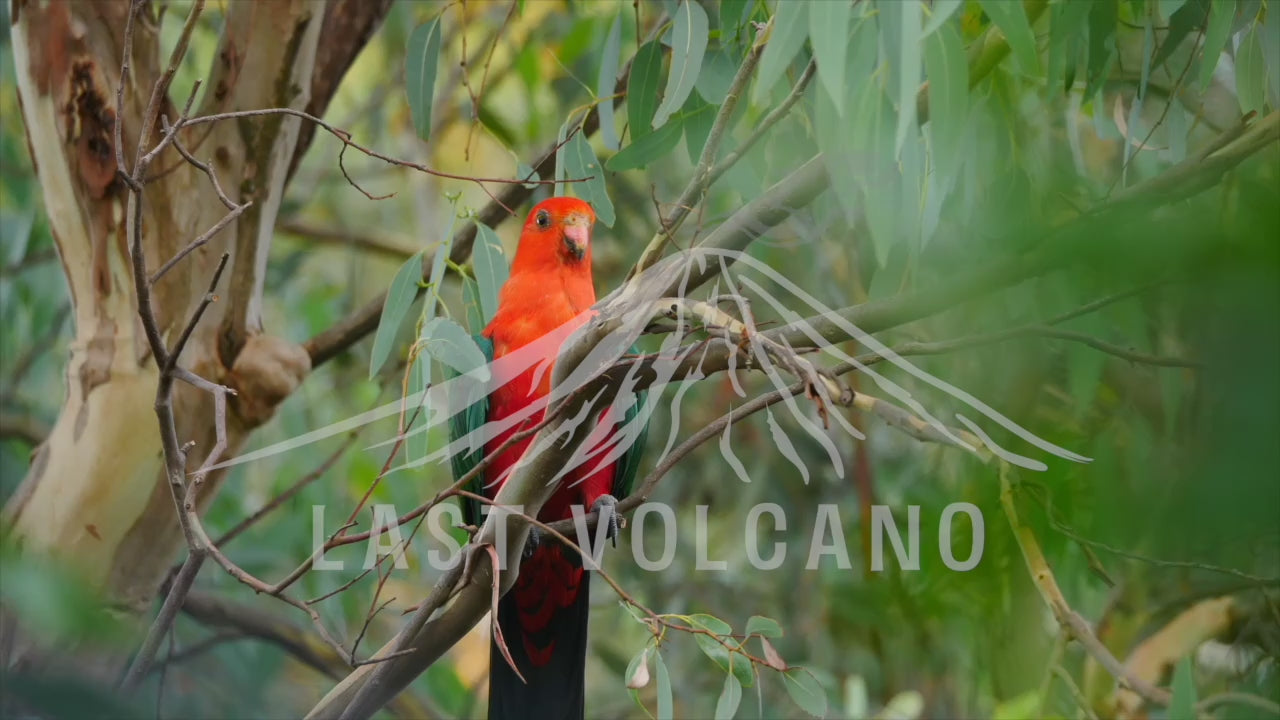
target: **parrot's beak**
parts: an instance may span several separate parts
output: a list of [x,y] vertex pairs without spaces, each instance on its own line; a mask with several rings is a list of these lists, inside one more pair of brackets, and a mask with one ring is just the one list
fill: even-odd
[[575,260],[582,260],[588,248],[589,242],[590,227],[585,219],[568,219],[565,224],[563,231],[564,241],[566,247]]

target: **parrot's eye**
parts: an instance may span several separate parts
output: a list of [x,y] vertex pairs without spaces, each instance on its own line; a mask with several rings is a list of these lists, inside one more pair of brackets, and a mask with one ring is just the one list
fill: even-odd
[[546,229],[550,227],[551,223],[551,219],[548,212],[545,210],[541,210],[536,214],[535,221],[539,229]]

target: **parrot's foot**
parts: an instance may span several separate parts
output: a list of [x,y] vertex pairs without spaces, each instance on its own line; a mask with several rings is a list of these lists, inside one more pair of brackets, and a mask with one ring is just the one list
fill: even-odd
[[618,500],[610,494],[605,494],[596,499],[592,505],[591,510],[600,514],[601,519],[605,516],[607,508],[607,524],[606,536],[616,549],[618,535],[620,534],[621,524],[617,509]]
[[535,527],[530,527],[529,534],[521,554],[524,561],[530,559],[544,540],[544,532],[539,528]]

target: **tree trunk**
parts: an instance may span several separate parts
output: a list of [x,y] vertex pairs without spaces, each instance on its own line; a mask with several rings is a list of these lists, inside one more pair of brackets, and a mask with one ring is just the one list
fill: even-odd
[[[35,453],[30,471],[4,510],[4,528],[23,551],[73,568],[114,607],[136,612],[147,608],[183,542],[165,477],[154,404],[158,373],[138,319],[124,219],[127,191],[116,175],[114,122],[129,1],[18,2],[14,4],[12,33],[20,102],[29,146],[74,307],[75,334],[66,371],[67,394],[51,434]],[[155,286],[154,304],[161,331],[172,344],[201,300],[222,253],[231,254],[218,296],[195,331],[179,362],[184,368],[239,391],[228,407],[228,454],[233,453],[310,371],[310,360],[301,347],[263,333],[260,310],[267,254],[285,182],[299,148],[299,118],[274,115],[187,127],[178,135],[185,149],[208,164],[233,202],[254,204],[226,228],[171,269]],[[387,3],[338,2],[328,14],[357,14],[358,20],[341,23],[326,20],[323,0],[227,3],[224,28],[198,114],[287,106],[322,113],[340,78],[386,12]],[[150,273],[228,213],[208,177],[170,147],[152,163],[143,197],[142,234]],[[122,139],[125,163],[132,169],[143,114],[154,86],[169,62],[152,7],[143,7],[134,22],[130,75],[124,82]],[[173,400],[179,439],[196,443],[187,463],[194,469],[214,444],[213,401],[208,394],[180,385]],[[330,76],[313,78],[322,24],[333,25],[347,37],[320,55]],[[164,97],[160,113],[173,122],[192,89],[174,87],[175,102]],[[207,481],[201,504],[210,502],[224,474],[216,471]],[[150,131],[153,145],[163,134],[159,123]],[[29,648],[20,640],[17,659]]]

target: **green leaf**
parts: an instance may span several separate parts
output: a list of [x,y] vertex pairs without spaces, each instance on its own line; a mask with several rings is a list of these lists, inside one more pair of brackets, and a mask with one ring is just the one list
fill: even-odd
[[1144,27],[1144,42],[1142,54],[1142,64],[1140,78],[1139,93],[1139,97],[1145,99],[1149,82],[1152,63],[1152,58],[1154,50],[1154,35],[1152,22],[1152,18],[1148,15],[1145,20]]
[[735,34],[746,22],[755,4],[755,0],[722,0],[719,9],[719,27],[727,33]]
[[440,18],[438,17],[430,22],[419,26],[410,34],[406,56],[406,90],[415,129],[422,140],[428,140],[431,128],[434,91],[441,46]]
[[712,633],[720,638],[701,633],[695,635],[696,642],[705,655],[712,660],[724,671],[736,677],[742,686],[749,687],[755,683],[750,660],[740,653],[732,652],[726,644],[737,648],[738,642],[732,637],[732,628],[728,624],[716,617],[704,614],[694,614],[687,619],[695,627]]
[[1063,92],[1068,92],[1074,82],[1081,37],[1086,35],[1090,2],[1059,4],[1051,8],[1050,33],[1048,49],[1048,58],[1047,83],[1050,88],[1063,88]]
[[672,60],[664,97],[654,116],[654,127],[658,128],[665,124],[674,113],[681,108],[692,91],[700,71],[708,40],[708,18],[704,9],[694,0],[683,0],[676,13],[672,33]]
[[[1161,15],[1165,18],[1172,20],[1179,10],[1186,5],[1187,0],[1159,0],[1158,5]],[[1202,4],[1197,1],[1194,5]],[[1206,9],[1208,3],[1204,2]],[[1171,26],[1170,33],[1174,30]]]
[[[536,181],[540,179],[536,170],[530,166],[522,162],[518,162],[517,165],[516,177],[523,181],[531,180]],[[538,186],[538,182],[526,182],[522,185],[527,189],[533,189]]]
[[628,121],[633,143],[651,132],[653,128],[652,123],[657,104],[657,96],[661,73],[662,57],[661,46],[658,41],[652,41],[640,47],[633,61],[629,77],[627,100]]
[[737,67],[734,59],[726,49],[722,47],[706,54],[704,58],[702,69],[695,83],[695,87],[699,95],[710,104],[719,105],[723,103],[736,73]]
[[849,143],[855,158],[859,161],[856,184],[865,196],[862,206],[870,230],[877,263],[882,267],[888,259],[890,250],[898,238],[897,221],[902,200],[897,194],[901,184],[901,176],[893,156],[891,132],[892,114],[876,82],[871,81],[864,84],[856,102],[849,130]]
[[396,273],[388,290],[371,351],[369,378],[374,377],[389,355],[399,327],[417,295],[419,282],[422,276],[422,252],[420,251],[404,262]]
[[555,178],[555,196],[563,196],[567,189],[565,180],[568,176],[568,145],[567,138],[572,126],[572,122],[566,122],[561,127],[557,136]]
[[733,674],[726,674],[722,691],[717,701],[714,716],[716,720],[729,720],[734,717],[742,698],[742,685]]
[[963,5],[963,0],[934,0],[931,9],[931,13],[928,20],[925,24],[921,34],[926,37],[944,25],[949,18]]
[[427,286],[427,294],[422,315],[424,321],[434,317],[436,306],[439,300],[439,294],[445,271],[449,263],[453,237],[453,230],[457,217],[456,213],[451,213],[450,225],[444,237],[444,241],[435,250]]
[[803,45],[809,28],[807,14],[809,2],[785,1],[778,3],[772,22],[772,30],[758,65],[752,101],[757,104],[761,104]]
[[463,374],[486,365],[484,354],[472,339],[470,334],[460,325],[447,317],[435,317],[428,321],[423,327],[419,337],[425,352],[435,359]]
[[697,96],[691,96],[684,109],[683,116],[685,143],[691,164],[697,164],[717,115],[717,108],[709,104]]
[[816,717],[824,717],[826,713],[828,704],[825,692],[821,686],[808,670],[797,667],[788,670],[782,675],[786,689],[793,702],[807,713]]
[[477,221],[476,226],[477,230],[472,249],[472,266],[477,285],[477,293],[484,323],[490,321],[498,309],[499,291],[508,278],[509,271],[500,239],[494,231],[486,225]]
[[887,14],[893,7],[897,14],[897,27],[900,32],[898,50],[898,120],[894,144],[895,154],[901,153],[908,132],[915,132],[917,113],[917,93],[919,88],[922,62],[920,43],[921,19],[921,3],[909,0],[890,4],[883,9]]
[[1171,687],[1172,696],[1168,712],[1168,718],[1192,718],[1197,717],[1195,706],[1198,701],[1192,668],[1190,656],[1186,656],[1175,666]]
[[1175,98],[1169,101],[1169,109],[1167,123],[1167,135],[1171,162],[1176,164],[1186,158],[1186,142],[1189,131],[1187,113],[1181,102]]
[[732,628],[729,624],[718,618],[712,615],[699,613],[689,616],[688,619],[694,627],[707,630],[718,635],[728,635],[732,634]]
[[1154,66],[1159,67],[1167,60],[1180,45],[1183,39],[1194,30],[1204,27],[1210,8],[1210,0],[1198,0],[1188,3],[1184,0],[1177,0],[1171,3],[1166,0],[1161,0],[1160,5],[1161,14],[1168,19],[1168,30],[1161,42],[1160,47],[1152,62]]
[[[845,87],[846,49],[850,39],[849,23],[852,16],[852,4],[846,0],[829,0],[809,4],[809,37],[817,63],[817,73],[834,105],[838,115],[843,115]],[[901,4],[918,6],[918,2],[906,2]]]
[[618,172],[642,167],[667,154],[678,142],[681,136],[683,121],[680,117],[656,131],[637,139],[607,161],[605,165],[609,171]]
[[483,312],[479,289],[475,280],[469,277],[463,277],[463,299],[468,328],[472,334],[478,334],[485,326],[487,322]]
[[1280,108],[1280,10],[1273,5],[1271,10],[1266,13],[1261,31],[1259,35],[1261,43],[1268,82],[1268,89],[1269,97],[1272,108]]
[[668,672],[660,652],[656,650],[652,653],[654,658],[657,696],[657,720],[672,720],[674,715],[672,693]]
[[607,191],[604,170],[584,134],[580,131],[568,142],[567,158],[571,178],[591,178],[581,182],[572,184],[576,195],[589,202],[592,206],[598,219],[608,227],[612,227],[615,220],[615,211]]
[[624,674],[624,679],[626,686],[630,689],[635,690],[648,685],[650,678],[647,666],[647,659],[650,648],[646,646],[631,659]]
[[1113,2],[1089,3],[1090,8],[1088,20],[1089,30],[1089,40],[1085,100],[1092,98],[1103,85],[1109,76],[1111,67],[1118,54],[1116,39],[1116,28],[1118,21],[1118,11],[1117,4]]
[[745,633],[749,635],[757,634],[765,637],[776,638],[783,636],[783,629],[777,621],[769,617],[756,615],[749,618],[746,624]]
[[933,158],[937,173],[948,178],[958,172],[969,110],[968,67],[962,41],[952,25],[944,25],[925,39],[925,64],[928,81],[929,121]]
[[[979,0],[981,8],[992,20],[1005,36],[1016,61],[1021,71],[1028,74],[1038,72],[1039,66],[1035,37],[1024,9],[1022,2],[1007,0]],[[1100,4],[1114,6],[1114,2],[1108,0]]]
[[1210,6],[1208,23],[1203,46],[1203,52],[1200,63],[1199,80],[1202,89],[1208,88],[1230,33],[1231,25],[1236,9],[1236,0],[1213,0]]
[[620,147],[614,116],[614,101],[608,98],[613,95],[618,72],[621,37],[622,14],[620,10],[615,16],[604,44],[597,82],[597,96],[600,100],[597,106],[601,138],[604,146],[610,150],[617,151]]
[[1267,88],[1266,69],[1258,24],[1255,24],[1245,35],[1236,51],[1236,90],[1242,113],[1246,114],[1253,111],[1261,112],[1265,105]]

